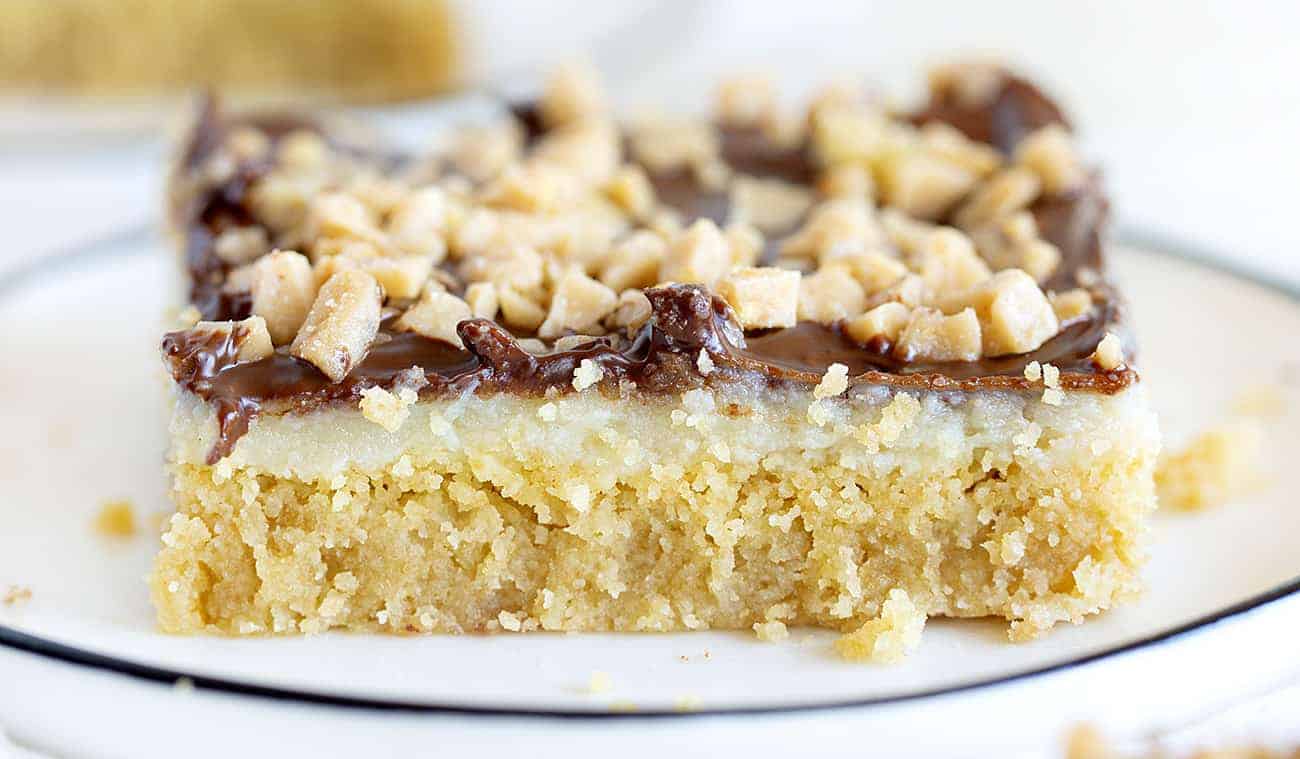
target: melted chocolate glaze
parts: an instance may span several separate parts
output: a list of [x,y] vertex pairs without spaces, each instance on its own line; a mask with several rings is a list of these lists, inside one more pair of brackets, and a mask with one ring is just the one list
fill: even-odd
[[[744,334],[726,303],[698,286],[678,285],[647,290],[654,314],[635,335],[598,338],[573,350],[540,355],[529,354],[503,326],[481,318],[462,322],[457,331],[466,348],[412,334],[392,332],[386,324],[366,357],[342,382],[332,383],[313,366],[289,355],[283,348],[262,361],[239,363],[236,358],[239,333],[174,332],[164,337],[163,354],[176,383],[214,405],[221,433],[208,458],[212,463],[228,454],[257,413],[309,410],[327,404],[356,402],[367,387],[419,386],[422,397],[473,392],[507,392],[532,395],[570,389],[574,369],[586,358],[597,362],[603,370],[602,392],[620,392],[624,382],[634,382],[639,393],[676,393],[705,384],[756,380],[771,385],[818,383],[830,363],[846,364],[853,384],[956,391],[1033,389],[1022,373],[1031,360],[1058,366],[1063,388],[1115,393],[1137,380],[1134,370],[1100,371],[1089,357],[1106,331],[1121,331],[1121,302],[1105,283],[1089,287],[1100,304],[1090,316],[1074,321],[1034,352],[965,362],[899,361],[888,343],[856,344],[837,326],[803,322],[795,327]],[[211,252],[212,239],[228,225],[250,223],[244,200],[248,188],[267,166],[240,166],[233,181],[197,194],[179,212],[188,234],[186,251],[194,303],[207,320],[241,319],[248,314],[249,299],[220,291],[227,267]],[[1043,237],[1061,248],[1063,261],[1047,286],[1058,290],[1094,283],[1080,272],[1103,270],[1100,236],[1108,210],[1096,176],[1070,194],[1041,199],[1032,208]],[[1030,84],[1013,78],[985,108],[975,110],[950,102],[932,102],[913,117],[918,123],[942,118],[971,136],[1009,150],[1025,134],[1046,123],[1064,122],[1058,109]],[[805,146],[785,148],[772,145],[756,130],[723,129],[722,148],[727,162],[742,173],[808,184],[816,171]],[[688,173],[653,176],[660,199],[690,216],[726,220],[727,196],[704,191]],[[198,165],[230,127],[209,107],[183,160],[190,168]],[[512,107],[533,140],[541,130],[535,107]],[[701,350],[708,352],[718,369],[705,378],[694,365]],[[270,131],[272,139],[305,122],[280,119]]]
[[1011,153],[1022,138],[1040,127],[1055,123],[1070,127],[1060,108],[1033,84],[1023,79],[1008,75],[990,101],[976,105],[966,104],[955,98],[933,95],[929,103],[910,117],[912,122],[918,124],[940,122],[952,125],[974,140],[994,145],[1005,153]]
[[[815,165],[805,145],[786,147],[774,145],[759,129],[724,126],[719,128],[721,157],[736,172],[758,177],[781,179],[791,183],[807,185],[815,179]],[[656,173],[651,176],[658,200],[692,218],[709,218],[720,224],[726,221],[729,205],[728,193],[702,188],[689,170]]]
[[197,120],[178,162],[178,168],[172,179],[171,213],[184,237],[184,258],[190,281],[190,301],[205,320],[240,320],[250,315],[251,301],[249,293],[224,291],[223,285],[231,266],[214,253],[213,244],[224,229],[255,223],[247,205],[249,189],[272,168],[270,156],[237,164],[229,180],[214,186],[205,185],[189,186],[191,177],[222,144],[231,131],[241,126],[252,125],[268,137],[273,146],[290,133],[302,130],[318,132],[326,138],[334,149],[367,157],[389,166],[400,165],[406,157],[379,153],[373,149],[331,136],[319,122],[303,116],[281,112],[238,118],[225,118],[215,97],[208,94],[199,103]]
[[[585,358],[597,361],[603,370],[602,385],[611,392],[627,380],[636,384],[638,392],[675,393],[706,383],[694,364],[700,351],[708,351],[717,369],[710,377],[726,382],[754,376],[771,385],[788,383],[817,384],[830,363],[845,363],[856,384],[885,384],[901,388],[961,390],[1031,388],[1023,373],[1026,356],[937,364],[908,363],[892,358],[887,343],[864,346],[849,339],[838,327],[809,323],[746,337],[726,302],[695,285],[675,285],[646,291],[655,316],[631,339],[601,338],[572,350],[536,356],[522,349],[516,338],[495,322],[479,319],[463,321],[457,329],[466,349],[415,334],[386,332],[344,381],[334,384],[313,366],[280,350],[262,361],[237,363],[238,335],[190,330],[170,333],[164,339],[164,356],[176,382],[215,405],[221,433],[208,458],[211,464],[229,453],[256,413],[311,409],[329,403],[359,400],[363,389],[409,383],[415,366],[423,396],[489,391],[534,395],[569,388],[574,371]],[[1132,381],[1132,371],[1093,372],[1090,356],[1102,334],[1100,320],[1086,319],[1071,324],[1031,355],[1061,367],[1063,388],[1111,391]]]
[[[237,165],[230,180],[215,186],[206,186],[173,193],[171,210],[184,235],[184,258],[190,281],[190,301],[206,320],[239,320],[249,315],[251,304],[248,294],[223,292],[223,284],[231,266],[214,254],[213,245],[218,235],[229,227],[246,225],[252,222],[246,203],[247,189],[270,168],[269,163],[261,161]],[[223,119],[216,98],[206,94],[199,105],[198,116],[188,144],[181,155],[173,184],[184,183],[222,143],[236,123]],[[257,126],[274,140],[296,128],[313,128],[305,120],[278,114],[257,119]]]

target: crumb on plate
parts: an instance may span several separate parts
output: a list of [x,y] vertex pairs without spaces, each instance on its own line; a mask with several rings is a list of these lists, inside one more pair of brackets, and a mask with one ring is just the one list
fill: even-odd
[[689,712],[698,710],[702,704],[702,700],[699,696],[692,694],[685,694],[676,698],[674,702],[674,709],[679,712]]
[[25,586],[14,585],[8,587],[5,592],[0,598],[0,603],[6,606],[14,606],[28,602],[32,597],[32,593],[31,589]]
[[896,588],[891,591],[881,607],[880,613],[853,632],[843,635],[835,641],[834,647],[841,657],[851,661],[867,661],[875,663],[888,664],[899,662],[918,647],[927,617],[912,601],[906,591]]
[[137,532],[137,523],[132,502],[126,499],[104,501],[93,522],[94,530],[102,536],[117,538],[126,538],[133,537]]
[[1282,416],[1286,410],[1286,401],[1283,388],[1279,385],[1270,383],[1250,386],[1243,389],[1233,400],[1232,407],[1234,413],[1245,416],[1250,416],[1262,419],[1275,419]]
[[1155,476],[1160,506],[1191,511],[1221,505],[1258,487],[1262,481],[1260,462],[1263,454],[1264,433],[1260,422],[1252,419],[1235,419],[1203,431],[1181,449],[1162,455]]

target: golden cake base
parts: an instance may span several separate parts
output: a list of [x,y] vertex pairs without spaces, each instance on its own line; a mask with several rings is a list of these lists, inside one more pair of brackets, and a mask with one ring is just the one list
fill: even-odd
[[293,634],[340,628],[391,633],[460,633],[503,630],[638,631],[741,629],[772,621],[850,631],[876,615],[891,590],[900,589],[927,615],[1006,618],[1012,639],[1030,638],[1061,621],[1078,622],[1139,591],[1147,517],[1155,505],[1151,473],[1160,443],[1140,384],[1113,396],[1070,391],[1059,406],[1025,393],[894,392],[882,388],[854,389],[848,397],[814,401],[809,390],[696,390],[671,398],[605,397],[595,390],[549,399],[503,395],[420,401],[393,433],[352,407],[259,418],[229,456],[213,466],[203,462],[216,431],[212,411],[191,395],[177,397],[172,422],[173,517],[150,581],[160,627],[170,633]]

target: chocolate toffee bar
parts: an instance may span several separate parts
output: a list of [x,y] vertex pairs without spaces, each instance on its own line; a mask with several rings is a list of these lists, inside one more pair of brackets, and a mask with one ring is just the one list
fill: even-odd
[[735,629],[797,623],[851,631],[878,616],[890,598],[920,616],[1004,617],[1015,639],[1103,610],[1138,590],[1158,433],[1136,370],[1122,302],[1105,274],[1102,237],[1108,207],[1097,175],[1078,159],[1063,114],[1034,86],[998,68],[966,64],[934,72],[929,102],[915,112],[896,113],[854,91],[828,89],[799,114],[782,110],[762,79],[723,82],[711,119],[666,115],[616,122],[589,71],[560,70],[537,102],[515,106],[498,123],[459,130],[428,156],[397,155],[309,119],[227,114],[207,102],[182,148],[170,184],[171,218],[190,287],[186,323],[161,343],[174,388],[169,461],[176,509],[150,581],[161,627],[169,632],[294,633],[340,628],[389,632]]

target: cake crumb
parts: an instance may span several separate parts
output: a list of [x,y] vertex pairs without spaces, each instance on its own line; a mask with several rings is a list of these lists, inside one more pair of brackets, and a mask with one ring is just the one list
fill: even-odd
[[1059,406],[1063,404],[1065,396],[1060,387],[1060,369],[1051,363],[1041,364],[1036,361],[1032,361],[1024,368],[1024,377],[1031,382],[1042,381],[1045,389],[1041,397],[1043,403],[1053,406]]
[[360,410],[366,419],[379,425],[390,432],[395,432],[403,425],[410,413],[409,407],[414,404],[418,397],[416,392],[409,388],[399,388],[395,394],[379,387],[370,387],[361,392]]
[[575,390],[581,392],[598,383],[603,376],[603,369],[593,359],[582,359],[578,367],[574,369],[572,384]]
[[1162,456],[1155,474],[1160,506],[1189,511],[1221,505],[1258,487],[1263,479],[1259,468],[1264,442],[1263,428],[1256,419],[1236,419],[1202,432],[1182,449]]
[[591,694],[597,694],[606,692],[610,690],[612,686],[612,681],[610,677],[605,671],[595,670],[590,675],[586,691]]
[[813,393],[814,397],[819,400],[837,396],[846,391],[848,387],[847,377],[848,369],[846,365],[838,363],[832,363],[826,371]]
[[546,402],[539,407],[537,411],[538,417],[544,421],[551,422],[556,420],[558,413],[558,408],[553,402]]
[[201,313],[194,305],[188,305],[179,311],[176,318],[177,329],[189,329],[195,326],[203,318]]
[[707,376],[715,369],[715,365],[706,349],[701,349],[696,364],[699,371],[702,375]]
[[338,574],[333,578],[333,585],[336,589],[345,593],[354,593],[359,587],[359,581],[353,572],[346,571]]
[[782,622],[778,620],[769,621],[754,624],[753,628],[759,640],[767,642],[778,642],[789,638],[789,632],[787,626]]
[[502,610],[498,615],[498,620],[502,628],[508,631],[514,632],[518,632],[522,630],[522,622],[518,616],[510,612]]
[[820,400],[815,400],[808,406],[807,417],[809,421],[819,427],[825,426],[831,419],[830,411],[824,401]]
[[452,432],[452,425],[441,413],[434,411],[429,414],[429,428],[431,433],[436,437],[444,437]]
[[23,586],[13,585],[8,587],[3,596],[0,596],[0,603],[6,606],[16,606],[30,601],[32,597],[32,592],[30,588]]
[[703,701],[699,696],[691,694],[686,694],[676,698],[674,704],[674,709],[679,712],[689,712],[698,710]]
[[1114,756],[1102,736],[1094,726],[1085,724],[1077,726],[1071,730],[1066,738],[1065,753],[1066,759],[1108,759]]
[[1234,399],[1232,405],[1233,413],[1263,419],[1272,419],[1282,416],[1286,410],[1286,401],[1283,388],[1276,384],[1263,384],[1248,387],[1242,390]]
[[1194,749],[1170,751],[1170,747],[1162,745],[1160,740],[1126,741],[1123,748],[1118,748],[1105,738],[1095,726],[1088,724],[1080,724],[1069,730],[1064,741],[1064,759],[1300,759],[1300,748],[1294,746],[1289,749],[1259,745],[1237,745],[1201,746]]
[[927,617],[912,601],[905,590],[896,588],[891,590],[878,615],[865,623],[855,631],[842,636],[834,642],[835,650],[846,660],[890,664],[899,662],[918,647]]
[[125,499],[107,501],[102,505],[93,522],[93,526],[96,532],[104,536],[116,538],[126,538],[133,537],[137,531],[137,524],[132,503]]

